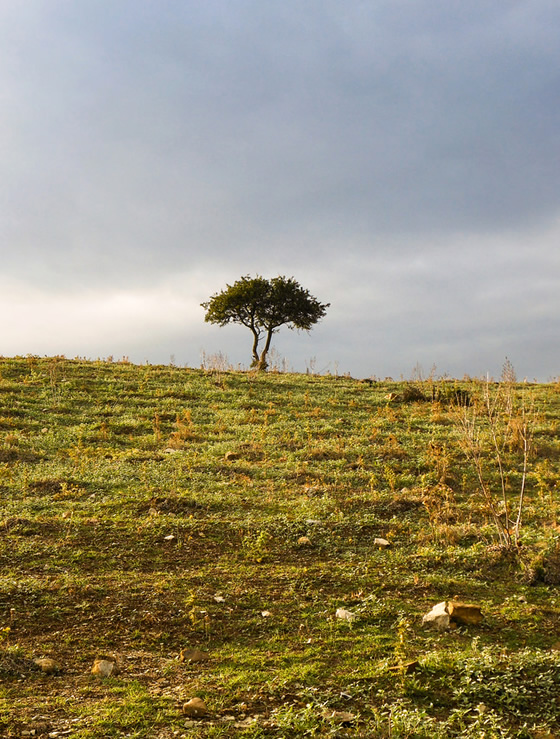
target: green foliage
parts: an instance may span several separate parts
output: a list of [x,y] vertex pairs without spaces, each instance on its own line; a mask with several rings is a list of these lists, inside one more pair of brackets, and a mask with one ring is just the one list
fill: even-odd
[[558,654],[528,650],[521,650],[516,654],[505,657],[490,646],[477,651],[464,661],[462,669],[453,688],[454,699],[459,705],[468,706],[474,705],[502,713],[510,719],[516,719],[520,722],[531,720],[535,722],[544,721],[556,715],[557,711],[558,686],[560,682],[560,659]]
[[528,563],[525,575],[528,582],[534,584],[540,582],[554,586],[560,586],[560,537],[557,535],[547,540],[543,541],[543,549],[534,555]]
[[417,384],[412,383],[408,383],[403,387],[402,398],[403,402],[422,402],[428,399],[423,391],[422,387]]
[[269,550],[268,547],[272,536],[266,531],[259,531],[257,532],[248,534],[243,538],[242,545],[243,556],[250,561],[257,563],[261,563],[266,557]]
[[[259,276],[253,278],[244,276],[221,292],[214,295],[201,305],[206,310],[205,321],[223,326],[233,322],[249,328],[253,335],[253,366],[263,369],[267,366],[266,358],[270,347],[272,335],[283,325],[293,329],[310,330],[325,314],[329,304],[322,304],[292,278],[280,276],[269,280]],[[265,343],[260,355],[258,350],[259,342],[264,335]]]
[[470,406],[472,401],[472,392],[464,386],[455,381],[450,382],[446,381],[434,386],[432,394],[434,400],[446,405],[452,404],[465,407]]

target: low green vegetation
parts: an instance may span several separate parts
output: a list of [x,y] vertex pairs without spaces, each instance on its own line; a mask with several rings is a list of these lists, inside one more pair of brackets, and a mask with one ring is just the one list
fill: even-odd
[[[30,357],[0,360],[0,490],[2,495],[0,561],[0,736],[145,737],[536,737],[555,737],[560,731],[560,386],[517,383],[511,375],[497,385],[473,381],[363,382],[346,377],[220,371]],[[453,599],[482,606],[483,623],[439,632],[422,624],[422,616],[440,601]],[[181,706],[192,697],[202,697],[210,712],[200,720],[184,716]],[[102,657],[116,662],[119,670],[106,679],[91,675],[93,660]],[[60,671],[44,675],[32,661],[39,657],[52,657]],[[500,413],[497,421],[484,414],[486,392]],[[184,659],[188,649],[202,650],[205,660]],[[353,619],[336,618],[337,608],[352,613]]]

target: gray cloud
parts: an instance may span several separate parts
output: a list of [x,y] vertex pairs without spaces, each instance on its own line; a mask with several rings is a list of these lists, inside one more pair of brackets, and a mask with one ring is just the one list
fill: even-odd
[[[109,294],[179,295],[182,287],[169,277],[181,275],[191,297],[187,335],[170,328],[169,341],[229,346],[228,332],[201,325],[196,302],[243,273],[291,273],[333,306],[326,320],[309,338],[280,334],[280,346],[299,358],[320,349],[319,363],[339,362],[358,374],[406,372],[416,361],[435,362],[445,371],[475,373],[501,361],[506,353],[530,356],[525,373],[557,374],[558,356],[553,340],[559,307],[557,243],[559,210],[560,50],[556,39],[560,10],[555,2],[403,2],[234,2],[67,2],[32,0],[24,4],[6,1],[0,9],[0,69],[3,153],[0,162],[0,237],[4,275],[41,292],[45,302],[62,293],[78,303],[85,291]],[[165,358],[163,310],[156,330],[135,340],[138,353]],[[76,347],[70,326],[58,334]],[[20,334],[35,337],[29,322],[20,325]]]

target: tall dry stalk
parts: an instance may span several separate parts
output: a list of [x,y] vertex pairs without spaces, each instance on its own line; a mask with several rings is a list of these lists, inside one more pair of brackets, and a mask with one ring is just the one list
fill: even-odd
[[[527,479],[533,439],[533,409],[526,406],[525,392],[517,393],[512,365],[506,362],[500,383],[491,383],[488,378],[482,387],[482,396],[469,405],[458,408],[456,414],[460,443],[463,451],[472,465],[477,477],[479,493],[497,531],[500,545],[509,550],[515,550],[519,547],[525,500]],[[519,482],[514,488],[510,482],[513,475],[519,475]]]

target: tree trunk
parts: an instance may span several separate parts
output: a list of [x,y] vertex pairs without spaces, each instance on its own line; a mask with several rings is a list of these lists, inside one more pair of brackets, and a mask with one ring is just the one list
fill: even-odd
[[255,329],[251,329],[254,337],[252,349],[252,354],[253,358],[252,365],[254,367],[258,367],[260,361],[258,351],[258,347],[260,335]]
[[273,331],[274,330],[270,329],[267,334],[265,345],[263,349],[256,365],[258,371],[266,371],[268,366],[267,359],[267,355],[270,348],[272,337]]

